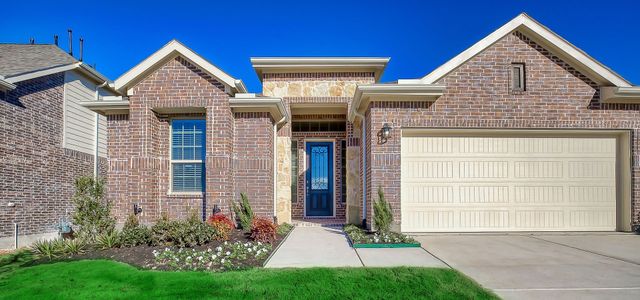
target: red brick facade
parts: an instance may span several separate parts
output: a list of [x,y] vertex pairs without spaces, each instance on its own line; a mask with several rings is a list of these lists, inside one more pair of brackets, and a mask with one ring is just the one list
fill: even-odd
[[[93,155],[63,148],[64,74],[59,73],[18,83],[16,89],[6,93],[0,92],[0,192],[0,237],[13,235],[13,222],[18,223],[21,235],[57,231],[56,226],[63,216],[69,217],[73,208],[71,201],[74,190],[74,181],[77,176],[93,175],[94,159]],[[10,201],[17,205],[12,208],[7,207]],[[106,160],[102,161],[102,172],[106,166]]]
[[[599,100],[599,87],[586,77],[520,33],[516,32],[505,37],[443,78],[439,83],[447,85],[445,93],[433,104],[422,102],[373,102],[366,111],[368,156],[368,199],[376,195],[377,187],[383,187],[387,199],[393,207],[395,220],[400,221],[400,128],[407,127],[455,128],[535,128],[596,129],[627,129],[632,131],[633,164],[632,169],[632,190],[633,224],[640,224],[640,179],[639,151],[640,115],[640,105],[622,104],[602,104]],[[509,86],[510,67],[512,63],[524,63],[526,67],[526,92],[512,93]],[[369,138],[379,132],[385,122],[393,127],[392,135],[385,144]],[[371,206],[369,201],[368,209],[370,217]]]
[[[145,222],[152,222],[165,212],[172,218],[181,218],[194,211],[204,216],[210,215],[214,205],[219,205],[223,211],[229,212],[231,201],[239,199],[239,192],[246,192],[257,214],[268,216],[273,216],[273,119],[266,113],[232,113],[224,85],[179,56],[163,65],[133,87],[133,95],[129,97],[130,105],[129,115],[109,115],[109,177],[108,196],[117,203],[115,213],[120,221],[132,212],[134,203],[141,205],[143,212],[140,218]],[[206,190],[204,194],[182,194],[170,192],[170,121],[177,118],[206,118]],[[178,110],[205,108],[206,113],[171,113],[172,109]],[[161,108],[165,113],[154,113]]]

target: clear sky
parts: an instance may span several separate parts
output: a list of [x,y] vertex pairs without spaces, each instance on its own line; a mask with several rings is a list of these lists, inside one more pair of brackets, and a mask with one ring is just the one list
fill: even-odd
[[254,1],[207,1],[197,2],[188,0],[143,2],[129,1],[23,1],[5,1],[0,19],[0,43],[28,43],[30,37],[34,37],[37,43],[53,43],[53,34],[59,34],[62,48],[67,49],[67,28],[73,28],[75,54],[80,36],[85,38],[85,61],[96,66],[98,70],[113,80],[171,40],[176,38],[234,77],[243,80],[251,92],[261,92],[260,84],[248,58],[255,56],[389,56],[391,61],[381,81],[421,77],[484,37],[520,13],[525,12],[636,85],[640,84],[640,1],[516,1],[381,1],[374,0],[355,2],[344,0],[307,1],[303,0],[285,2],[272,0]]

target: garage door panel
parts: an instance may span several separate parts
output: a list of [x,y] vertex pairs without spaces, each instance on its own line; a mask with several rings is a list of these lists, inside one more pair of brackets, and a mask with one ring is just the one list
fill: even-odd
[[459,231],[615,230],[616,168],[616,138],[576,138],[479,137],[404,137],[402,141],[402,205],[402,230],[418,232]]

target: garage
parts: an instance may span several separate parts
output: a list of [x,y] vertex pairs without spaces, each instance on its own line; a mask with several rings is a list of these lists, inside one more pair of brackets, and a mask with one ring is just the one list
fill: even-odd
[[624,209],[623,198],[628,196],[625,168],[628,159],[624,154],[628,137],[623,133],[615,132],[508,130],[485,131],[467,130],[403,130],[401,145],[401,230],[405,232],[483,232],[506,231],[607,231],[624,230],[626,221],[620,215]]

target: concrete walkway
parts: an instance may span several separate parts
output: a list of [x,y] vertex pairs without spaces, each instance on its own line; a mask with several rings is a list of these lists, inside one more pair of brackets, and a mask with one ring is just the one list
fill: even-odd
[[447,267],[444,263],[421,248],[393,248],[355,249],[351,247],[344,233],[338,229],[323,227],[296,227],[266,264],[266,268],[301,267],[386,267],[403,266],[426,267]]

